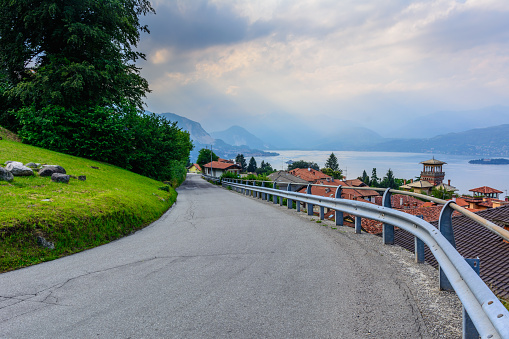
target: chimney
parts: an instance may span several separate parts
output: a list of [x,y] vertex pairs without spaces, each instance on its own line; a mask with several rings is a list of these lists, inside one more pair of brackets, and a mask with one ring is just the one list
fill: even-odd
[[450,187],[451,183],[451,180],[449,178],[448,180],[448,184]]
[[406,185],[407,181],[408,180],[404,179],[404,185]]
[[411,183],[413,183],[413,179],[411,179]]

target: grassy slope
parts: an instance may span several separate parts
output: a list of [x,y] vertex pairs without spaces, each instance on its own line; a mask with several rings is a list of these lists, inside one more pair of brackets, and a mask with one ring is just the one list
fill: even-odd
[[[71,156],[23,144],[7,139],[4,130],[0,130],[0,167],[9,160],[47,164],[57,164],[63,166],[69,175],[86,175],[86,182],[73,179],[67,184],[53,183],[49,177],[15,177],[11,184],[0,180],[0,272],[6,271],[53,259],[100,245],[129,234],[160,217],[176,200],[176,191],[169,187],[169,192],[159,189],[163,184],[159,182],[107,164]],[[36,240],[39,235],[55,244],[55,249],[51,250],[38,246]],[[91,166],[100,168],[94,170]]]

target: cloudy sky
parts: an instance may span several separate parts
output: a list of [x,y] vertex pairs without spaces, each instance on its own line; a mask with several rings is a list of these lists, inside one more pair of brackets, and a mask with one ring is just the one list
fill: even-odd
[[438,0],[420,1],[400,0],[370,1],[360,0],[152,0],[157,14],[143,18],[143,22],[149,25],[152,34],[142,34],[139,49],[147,55],[147,60],[139,64],[152,89],[146,100],[148,110],[159,113],[172,112],[200,122],[209,132],[223,129],[236,124],[246,128],[261,121],[272,124],[292,122],[328,127],[347,122],[375,129],[384,129],[398,121],[446,110],[456,111],[476,109],[497,105],[509,106],[509,0]]

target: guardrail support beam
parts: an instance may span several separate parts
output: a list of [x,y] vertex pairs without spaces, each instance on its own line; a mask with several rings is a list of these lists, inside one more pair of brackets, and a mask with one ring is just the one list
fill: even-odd
[[324,220],[324,214],[325,216],[324,208],[323,206],[320,206],[320,220]]
[[[313,212],[314,207],[313,204],[307,203],[306,204],[307,209],[307,213],[309,216],[313,216],[314,213]],[[306,193],[307,194],[311,195],[311,185],[308,184],[307,188]]]
[[[293,209],[293,201],[289,198],[287,198],[287,205],[288,209]],[[291,191],[291,183],[288,183],[287,187],[287,191]]]
[[[342,211],[335,210],[335,225],[338,226],[343,226],[343,220],[344,216]],[[335,199],[341,199],[342,191],[342,185],[339,185],[336,190],[335,195]]]
[[[414,236],[414,248],[415,262],[418,263],[424,263],[425,261],[425,246],[424,242],[420,239],[418,237]],[[418,218],[424,219],[423,215],[417,215]]]
[[362,223],[361,225],[362,220],[361,217],[357,216],[355,216],[355,233],[357,234],[361,234],[361,227]]
[[[453,201],[448,201],[443,207],[440,213],[438,226],[439,230],[442,234],[451,244],[455,249],[456,247],[453,230],[452,223],[452,214],[454,210],[449,206]],[[440,266],[439,267],[439,286],[440,290],[454,291],[452,285]]]
[[[383,243],[387,245],[393,245],[394,243],[394,226],[386,223],[383,223]],[[382,206],[388,208],[392,208],[391,199],[392,193],[391,195],[390,188],[387,188],[383,195],[382,202]]]
[[418,263],[424,263],[425,261],[425,245],[423,241],[417,237],[414,237],[414,241],[415,245],[414,249],[415,257],[415,262]]
[[[462,339],[475,339],[479,338],[479,334],[472,321],[470,317],[462,305],[463,312],[462,335]],[[466,261],[479,276],[480,274],[480,258],[470,259],[465,258]]]

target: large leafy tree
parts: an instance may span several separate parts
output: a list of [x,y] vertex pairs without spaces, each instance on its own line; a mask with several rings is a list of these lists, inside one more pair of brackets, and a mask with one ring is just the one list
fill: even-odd
[[7,79],[11,86],[9,95],[18,99],[26,106],[34,105],[38,108],[51,104],[66,108],[92,106],[118,106],[127,104],[142,109],[143,98],[148,91],[148,83],[140,74],[134,62],[146,56],[135,49],[140,37],[140,32],[149,32],[140,22],[138,17],[154,11],[148,0],[15,0],[0,0],[0,68],[6,72]]
[[264,162],[263,159],[260,165],[261,166],[256,169],[256,174],[259,175],[267,175],[273,172],[275,172],[274,171],[270,163],[266,162]]
[[206,164],[212,161],[216,161],[220,158],[211,150],[206,148],[202,148],[199,152],[196,163],[202,167]]
[[330,168],[322,168],[320,171],[323,173],[332,177],[335,179],[340,179],[340,181],[343,177],[342,172],[342,170],[334,170]]

